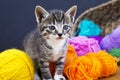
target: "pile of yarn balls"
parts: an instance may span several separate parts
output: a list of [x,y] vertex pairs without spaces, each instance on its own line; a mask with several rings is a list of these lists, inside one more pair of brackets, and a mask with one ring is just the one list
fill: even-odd
[[96,52],[90,52],[83,56],[78,56],[75,51],[73,46],[69,45],[67,54],[66,59],[66,61],[64,69],[64,75],[67,76],[68,79],[71,80],[95,80],[102,77],[106,77],[116,73],[118,69],[118,66],[116,61],[114,57],[109,54],[104,50],[99,51],[95,53]]
[[[70,80],[95,80],[102,77],[107,77],[111,75],[116,73],[118,70],[118,60],[117,62],[116,58],[120,58],[120,40],[119,42],[120,34],[120,26],[118,26],[114,31],[113,29],[112,33],[105,36],[100,36],[100,35],[102,31],[98,25],[91,21],[86,19],[82,20],[78,26],[78,31],[74,34],[72,38],[69,39],[69,44],[68,49],[65,66],[64,71],[64,75]],[[117,49],[112,49],[115,48]],[[118,54],[119,52],[119,56]]]

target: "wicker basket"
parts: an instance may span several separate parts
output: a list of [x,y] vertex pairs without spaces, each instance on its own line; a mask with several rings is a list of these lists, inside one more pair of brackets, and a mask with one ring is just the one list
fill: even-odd
[[102,36],[106,36],[104,35],[111,33],[111,31],[117,27],[119,24],[120,26],[120,0],[112,0],[110,1],[109,1],[93,8],[91,8],[87,10],[83,13],[76,19],[72,33],[73,34],[78,29],[78,25],[81,20],[86,19],[90,20],[94,22],[100,26],[103,31],[101,34]]

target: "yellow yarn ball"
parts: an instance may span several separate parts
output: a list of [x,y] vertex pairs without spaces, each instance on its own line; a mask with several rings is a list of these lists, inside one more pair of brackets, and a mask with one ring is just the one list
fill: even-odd
[[34,70],[32,61],[28,55],[24,52],[20,50],[14,49],[10,49],[6,50],[0,53],[0,80],[33,80],[34,78]]

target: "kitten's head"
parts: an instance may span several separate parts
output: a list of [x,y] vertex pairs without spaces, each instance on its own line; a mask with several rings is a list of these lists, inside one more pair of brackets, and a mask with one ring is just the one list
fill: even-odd
[[76,14],[77,6],[74,6],[69,9],[65,12],[64,12],[60,10],[53,10],[49,12],[48,12],[43,8],[40,6],[36,6],[35,10],[35,14],[38,25],[38,27],[40,31],[40,32],[43,36],[45,39],[55,39],[53,40],[58,39],[65,39],[69,37],[70,36],[70,32],[71,32],[74,20],[74,18]]

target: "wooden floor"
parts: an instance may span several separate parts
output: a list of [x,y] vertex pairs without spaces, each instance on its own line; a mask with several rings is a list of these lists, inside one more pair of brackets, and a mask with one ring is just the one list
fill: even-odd
[[120,66],[119,69],[116,74],[113,75],[106,78],[98,79],[101,80],[120,80]]

